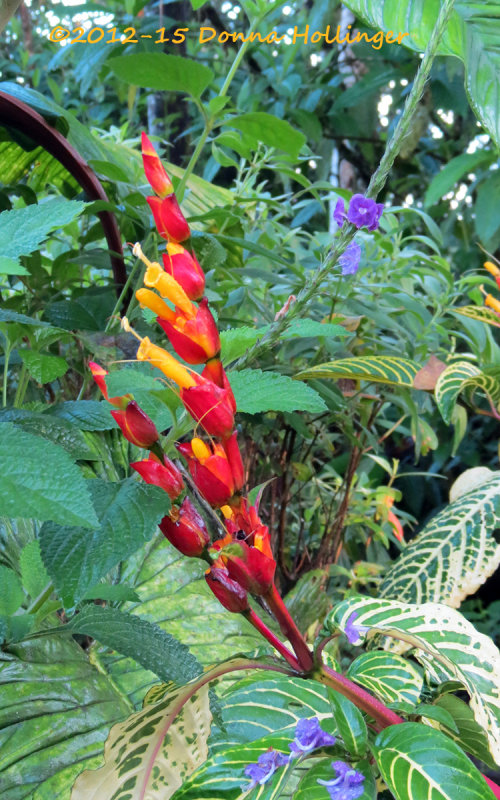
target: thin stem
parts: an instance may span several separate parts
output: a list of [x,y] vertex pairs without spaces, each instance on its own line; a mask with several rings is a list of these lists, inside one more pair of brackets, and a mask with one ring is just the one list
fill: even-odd
[[5,348],[4,355],[3,385],[2,392],[2,402],[4,408],[7,404],[7,396],[8,374],[9,363],[12,346],[9,340],[7,340],[7,344]]
[[24,362],[18,379],[18,385],[15,396],[13,404],[14,407],[17,408],[21,406],[23,402],[29,382],[29,375],[27,372]]
[[54,590],[54,586],[52,582],[49,582],[40,594],[27,609],[27,613],[33,614],[37,612],[51,596]]
[[321,665],[312,677],[337,691],[349,699],[360,709],[366,713],[376,721],[381,729],[391,725],[403,723],[405,720],[390,709],[385,706],[382,702],[375,698],[364,689],[325,665]]
[[281,630],[290,642],[297,657],[302,671],[309,672],[313,666],[313,657],[303,637],[294,621],[288,611],[274,583],[269,592],[262,598],[267,602],[279,625]]
[[[438,18],[402,113],[377,169],[372,177],[366,195],[375,198],[385,184],[390,170],[400,150],[402,144],[411,126],[413,118],[423,93],[438,46],[452,12],[454,0],[444,0],[441,6]],[[305,283],[287,314],[272,323],[267,333],[236,362],[238,368],[248,365],[279,341],[281,335],[290,325],[292,321],[303,313],[312,298],[317,295],[320,286],[337,263],[340,256],[354,238],[357,231],[353,225],[345,225],[320,266]]]
[[251,608],[247,611],[242,613],[255,628],[285,659],[297,672],[301,672],[302,670],[301,666],[296,658],[265,624],[255,612]]
[[140,259],[137,259],[134,264],[127,279],[117,300],[111,315],[108,320],[104,330],[106,332],[110,329],[117,320],[117,319],[123,300],[127,293],[138,266],[142,263]]

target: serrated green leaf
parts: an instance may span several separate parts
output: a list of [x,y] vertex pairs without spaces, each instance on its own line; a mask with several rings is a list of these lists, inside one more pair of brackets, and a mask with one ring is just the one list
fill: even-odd
[[500,525],[500,473],[493,473],[493,477],[460,497],[436,515],[407,546],[396,561],[389,568],[379,589],[380,596],[413,603],[440,602],[457,608],[465,597],[475,592],[488,576],[494,573],[500,563],[500,548],[492,534]]
[[19,263],[20,262],[16,259],[0,256],[0,274],[13,275],[29,275],[29,271]]
[[133,479],[127,479],[119,483],[107,483],[96,479],[87,482],[99,520],[90,532],[77,527],[69,527],[46,523],[39,532],[43,561],[66,608],[70,607],[84,596],[85,592],[118,563],[136,550],[154,535],[158,523],[167,512],[170,506],[168,495],[158,487],[139,483]]
[[[257,329],[253,329],[246,326],[241,327],[221,332],[221,347],[222,359],[225,364],[235,360],[244,354],[246,350],[250,347],[268,331],[270,326],[264,326]],[[288,329],[283,332],[280,337],[281,341],[298,338],[315,338],[324,336],[330,338],[337,338],[344,337],[349,334],[342,326],[330,323],[322,323],[308,319],[297,319],[292,322]]]
[[64,419],[58,419],[44,413],[31,412],[26,409],[9,408],[0,410],[0,422],[12,422],[20,429],[28,433],[32,433],[46,441],[49,441],[61,446],[73,460],[94,460],[96,456],[94,450],[90,448],[80,430]]
[[[4,257],[16,259],[23,255],[28,255],[39,247],[52,230],[65,226],[83,212],[87,204],[83,202],[70,200],[59,197],[47,198],[43,203],[30,205],[23,208],[3,211],[0,220],[0,251]],[[21,229],[23,233],[19,235]]]
[[121,79],[136,86],[162,91],[184,92],[198,98],[212,81],[214,73],[210,68],[199,62],[182,56],[160,53],[142,53],[119,56],[109,60],[108,64],[116,75]]
[[0,323],[12,322],[22,324],[38,327],[50,327],[48,323],[8,309],[0,309]]
[[39,541],[33,540],[24,546],[20,553],[19,562],[22,583],[28,594],[33,600],[37,598],[49,583],[49,578],[42,560]]
[[83,600],[98,599],[110,602],[124,602],[128,601],[135,602],[140,602],[140,598],[135,590],[128,586],[121,584],[100,583],[85,592]]
[[363,756],[366,752],[368,741],[368,734],[366,724],[363,716],[356,706],[345,697],[332,689],[328,689],[328,694],[329,700],[332,706],[334,718],[340,735],[347,750],[351,756],[359,758]]
[[19,608],[24,599],[24,592],[18,576],[12,569],[0,564],[0,616],[10,616]]
[[264,372],[260,370],[246,369],[239,371],[232,371],[227,375],[234,393],[238,409],[241,412],[252,414],[268,411],[308,411],[312,413],[319,413],[326,410],[326,405],[318,393],[306,385],[297,382],[286,376],[271,372]]
[[38,351],[20,349],[18,352],[26,367],[30,375],[38,382],[43,384],[49,383],[62,376],[67,372],[69,366],[66,360],[58,356],[40,354]]
[[377,633],[397,639],[401,634],[406,647],[415,647],[414,657],[422,663],[433,679],[447,676],[447,680],[455,680],[463,684],[470,697],[470,706],[478,723],[484,730],[488,737],[490,752],[496,761],[500,761],[500,704],[498,698],[498,687],[500,683],[500,653],[490,638],[477,632],[463,616],[453,609],[434,603],[412,605],[384,599],[376,600],[358,596],[354,596],[338,604],[327,621],[327,625],[345,630],[345,625],[353,613],[357,614],[356,625],[365,626]]
[[476,389],[484,392],[494,407],[500,400],[500,381],[494,377],[486,374],[476,365],[466,361],[451,363],[440,375],[435,386],[435,397],[438,408],[445,422],[450,423],[458,396],[464,391],[469,390],[469,397],[471,401]]
[[3,422],[0,426],[0,460],[2,467],[0,478],[0,515],[15,517],[33,518],[43,521],[51,521],[61,524],[74,524],[82,526],[86,531],[96,525],[97,521],[88,490],[79,470],[64,449],[44,439],[21,430],[10,422]]
[[419,701],[423,686],[423,675],[411,662],[396,654],[388,652],[373,651],[367,653],[363,653],[352,662],[346,674],[350,679],[363,686],[386,703],[403,703],[415,706]]
[[265,112],[247,112],[226,120],[225,125],[237,128],[248,138],[250,137],[255,141],[254,150],[259,142],[286,152],[296,159],[306,140],[305,135],[291,126],[287,121]]
[[480,773],[459,747],[441,732],[412,722],[387,727],[377,737],[372,748],[383,778],[397,800],[455,800],[459,797],[464,800],[494,800],[494,796]]
[[412,387],[415,376],[420,369],[420,365],[408,359],[389,356],[360,356],[351,358],[341,359],[312,367],[297,374],[296,378],[300,379],[315,378],[328,378],[333,379],[346,378],[354,380],[361,380],[391,385]]
[[118,427],[110,412],[113,407],[105,401],[87,400],[81,400],[79,401],[66,401],[62,403],[49,406],[46,413],[51,416],[66,420],[76,426],[81,430],[88,431],[101,431],[113,429]]

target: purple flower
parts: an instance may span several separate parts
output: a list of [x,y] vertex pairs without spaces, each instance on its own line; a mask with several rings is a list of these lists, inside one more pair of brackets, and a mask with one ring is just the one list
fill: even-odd
[[333,214],[333,218],[339,227],[342,227],[344,222],[346,218],[344,202],[342,198],[338,198]]
[[384,208],[384,204],[377,204],[373,199],[364,197],[362,194],[356,194],[352,196],[347,213],[347,218],[349,222],[355,225],[358,229],[365,226],[372,232],[378,228],[380,219]]
[[330,795],[331,800],[356,800],[361,797],[364,791],[363,784],[365,776],[351,767],[353,766],[341,761],[336,761],[331,764],[336,774],[336,778],[328,781],[318,779],[318,783],[326,787]]
[[357,243],[353,241],[347,247],[343,254],[339,258],[338,262],[342,269],[342,275],[354,274],[358,271],[361,254],[361,248]]
[[259,756],[256,764],[250,764],[245,769],[245,775],[251,779],[251,783],[242,788],[244,791],[248,791],[258,785],[264,785],[272,776],[279,767],[286,765],[289,761],[290,757],[277,751],[271,749]]
[[349,642],[354,645],[358,644],[361,636],[365,634],[369,630],[369,626],[359,625],[355,625],[354,623],[358,616],[359,616],[357,612],[353,612],[348,619],[345,625],[344,631],[346,635]]
[[295,739],[289,746],[293,756],[291,757],[309,753],[315,749],[322,747],[330,746],[335,743],[336,738],[322,730],[318,721],[315,717],[311,719],[300,719],[296,727],[295,734]]

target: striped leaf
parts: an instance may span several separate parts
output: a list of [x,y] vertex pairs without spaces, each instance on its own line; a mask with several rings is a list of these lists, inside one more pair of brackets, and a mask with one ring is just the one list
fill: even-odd
[[388,356],[361,356],[357,357],[347,358],[314,366],[299,373],[295,377],[299,379],[320,378],[361,380],[385,384],[411,387],[417,373],[421,367],[417,362],[403,358]]
[[453,412],[458,397],[462,392],[467,391],[467,399],[471,402],[476,391],[481,390],[488,397],[490,404],[495,406],[500,400],[500,381],[494,376],[485,374],[475,365],[466,361],[460,361],[449,365],[439,376],[435,389],[435,397],[440,412],[445,422],[450,425]]
[[463,306],[451,308],[449,310],[450,312],[471,318],[488,324],[496,327],[500,327],[500,316],[492,310],[483,306],[468,305],[470,306]]
[[411,722],[388,727],[377,736],[373,746],[373,751],[383,778],[397,800],[468,800],[494,800],[494,795],[488,788],[481,774],[459,747],[444,734],[417,723]]
[[359,758],[365,755],[367,747],[367,727],[363,716],[356,706],[348,699],[336,691],[329,689],[328,695],[332,706],[334,718],[338,727],[339,733],[346,749],[351,756]]
[[[317,783],[318,779],[325,780],[331,780],[336,776],[331,766],[332,758],[322,758],[318,760],[315,759],[312,768],[310,768],[302,779],[296,792],[293,796],[293,800],[330,800],[331,796],[323,785]],[[375,782],[370,764],[366,761],[362,761],[355,764],[355,769],[365,775],[365,780],[363,783],[363,794],[359,796],[359,800],[374,800],[377,796]]]
[[354,660],[348,670],[347,675],[350,679],[363,686],[386,703],[402,703],[416,705],[419,701],[423,685],[423,676],[416,666],[399,655],[393,653],[377,651],[363,653]]
[[111,729],[104,751],[105,763],[99,770],[81,772],[74,785],[70,800],[102,800],[107,797],[119,800],[168,800],[196,768],[206,760],[208,753],[207,741],[210,731],[211,718],[208,699],[208,687],[191,683],[168,694],[158,702],[145,707]]
[[496,543],[493,533],[500,525],[500,472],[495,472],[491,478],[458,498],[434,517],[408,545],[390,568],[380,587],[380,596],[412,603],[442,603],[457,608],[465,597],[475,592],[479,587],[497,568],[500,563],[500,546]]
[[470,696],[470,706],[478,723],[484,730],[488,737],[490,751],[496,762],[500,761],[500,653],[490,638],[477,632],[471,624],[458,612],[446,606],[432,603],[412,605],[394,601],[355,596],[340,603],[327,619],[327,623],[332,629],[339,628],[345,630],[346,623],[354,612],[358,615],[355,624],[373,629],[370,634],[379,633],[401,640],[415,649],[415,656],[434,677],[437,669],[444,679],[460,681]]

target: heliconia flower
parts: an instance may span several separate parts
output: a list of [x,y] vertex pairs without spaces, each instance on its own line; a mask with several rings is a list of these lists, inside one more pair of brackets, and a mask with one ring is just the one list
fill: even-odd
[[349,642],[353,645],[359,644],[362,636],[369,630],[369,626],[359,625],[355,624],[355,621],[359,615],[358,612],[353,612],[349,617],[345,625],[344,632]]
[[90,360],[89,365],[94,381],[97,384],[105,399],[112,404],[120,408],[124,409],[133,398],[131,394],[127,394],[122,396],[113,397],[109,398],[105,377],[110,373],[95,362],[91,361]]
[[336,778],[329,781],[318,779],[317,782],[326,787],[331,799],[332,800],[356,800],[362,796],[364,792],[363,784],[365,777],[362,773],[356,770],[350,765],[342,761],[337,761],[332,763],[332,768],[335,770]]
[[248,610],[249,606],[247,592],[235,581],[230,578],[227,569],[213,565],[205,574],[205,578],[208,585],[214,594],[225,609],[233,613],[240,613]]
[[167,335],[171,344],[178,355],[190,364],[201,364],[217,356],[220,351],[220,339],[215,321],[208,307],[208,299],[203,297],[193,317],[181,312],[174,314],[173,318],[163,318],[159,316],[157,320]]
[[[201,375],[193,375],[194,384],[186,388],[182,388],[180,393],[181,399],[187,410],[191,415],[204,429],[209,435],[225,439],[229,437],[234,427],[234,415],[236,408],[236,404],[233,393],[225,373],[216,358],[208,363]],[[213,365],[218,363],[222,373],[222,387],[218,386],[211,378]]]
[[154,454],[150,454],[149,459],[131,463],[130,465],[135,471],[139,473],[146,483],[158,486],[166,491],[171,500],[175,500],[180,495],[184,488],[184,483],[181,473],[172,461],[166,456],[163,457],[163,464]]
[[354,274],[358,271],[361,254],[361,248],[357,243],[353,241],[347,247],[343,254],[339,258],[338,262],[342,269],[342,275]]
[[377,204],[373,199],[364,197],[362,194],[354,194],[350,201],[347,213],[347,218],[349,222],[355,225],[358,229],[365,226],[371,231],[377,230],[380,219],[384,209],[384,204]]
[[111,414],[120,427],[125,438],[131,443],[143,448],[148,448],[159,439],[159,435],[155,425],[148,415],[140,408],[136,402],[132,400],[127,404],[126,408],[119,409],[111,411]]
[[220,557],[227,569],[230,577],[241,585],[245,590],[257,596],[264,595],[269,591],[273,583],[276,567],[276,562],[256,547],[247,545],[245,541],[235,541],[220,550]]
[[[212,505],[218,507],[226,504],[241,487],[243,483],[242,474],[239,463],[231,451],[229,459],[224,445],[220,443],[207,444],[195,436],[191,442],[176,445],[177,449],[187,460],[190,473],[198,489],[205,499]],[[232,437],[237,437],[235,432]]]
[[165,271],[173,277],[182,287],[191,300],[199,300],[203,295],[205,288],[205,275],[196,257],[193,252],[191,253],[178,243],[168,242],[166,249],[166,253],[161,254]]
[[145,174],[147,179],[153,190],[161,199],[173,193],[173,185],[160,159],[147,135],[142,131],[141,144],[142,142],[142,156]]
[[252,782],[241,788],[245,791],[249,791],[258,785],[265,785],[275,773],[277,769],[288,764],[290,757],[277,751],[271,749],[259,756],[256,764],[250,764],[245,769],[245,774]]
[[169,516],[165,516],[159,524],[160,529],[169,542],[184,555],[192,557],[198,557],[202,555],[210,541],[210,537],[203,519],[191,501],[186,497],[179,508],[174,507]]
[[163,198],[149,195],[146,199],[149,205],[159,234],[164,238],[174,242],[182,242],[188,239],[191,235],[189,226],[181,210],[175,194],[171,194]]
[[307,754],[318,748],[332,746],[336,741],[336,737],[329,734],[321,729],[318,718],[300,719],[296,727],[294,740],[289,746],[293,756],[297,756]]
[[145,285],[156,288],[160,295],[170,301],[184,313],[193,317],[196,312],[196,307],[188,297],[181,285],[156,262],[148,262],[148,266],[144,278]]

